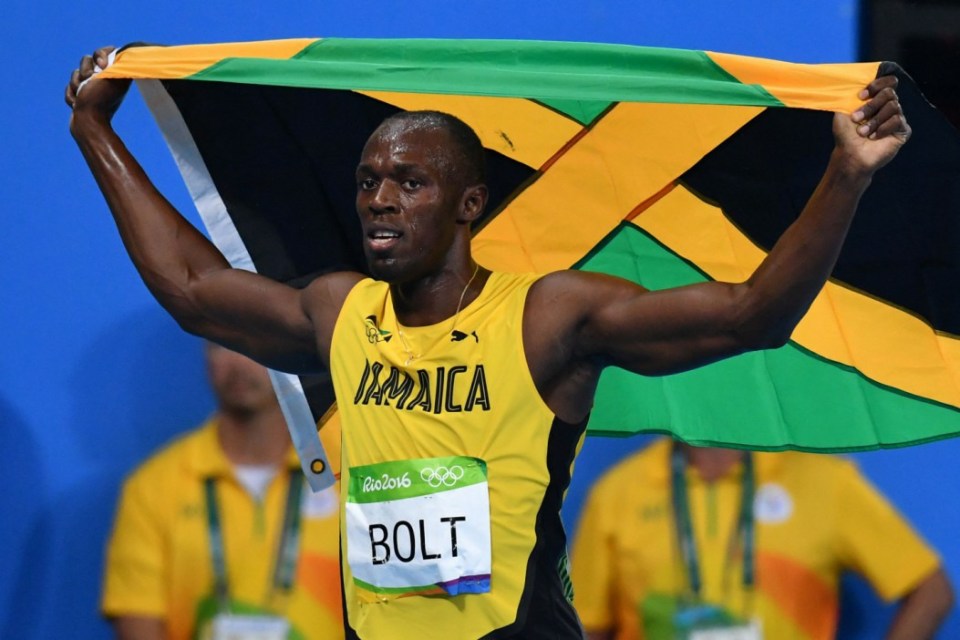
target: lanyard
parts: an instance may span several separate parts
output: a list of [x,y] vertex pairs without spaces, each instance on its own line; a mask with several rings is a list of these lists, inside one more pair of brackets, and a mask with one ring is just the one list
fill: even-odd
[[[300,507],[303,481],[302,470],[293,468],[289,474],[289,482],[281,535],[279,539],[273,579],[274,591],[289,592],[293,585],[299,550],[300,526]],[[215,596],[221,611],[227,611],[229,607],[229,592],[226,569],[224,539],[216,494],[215,477],[205,479],[205,490],[208,526],[214,575],[214,584]]]
[[[672,450],[671,461],[672,492],[673,508],[680,549],[686,569],[689,587],[695,600],[700,601],[702,582],[690,511],[686,479],[686,464],[684,456],[679,446],[675,445]],[[737,534],[742,542],[743,564],[743,584],[747,591],[751,591],[755,583],[755,530],[753,512],[755,478],[752,453],[745,452],[743,467],[742,493],[737,525]],[[733,549],[731,544],[728,548],[728,561]]]

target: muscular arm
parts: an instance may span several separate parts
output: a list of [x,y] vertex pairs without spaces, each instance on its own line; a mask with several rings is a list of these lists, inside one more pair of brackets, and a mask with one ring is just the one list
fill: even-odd
[[[186,331],[202,336],[246,354],[273,368],[304,373],[317,369],[327,356],[329,338],[336,315],[324,311],[336,307],[359,276],[351,273],[329,277],[300,291],[249,272],[233,269],[215,247],[176,210],[154,186],[113,129],[110,121],[129,87],[129,81],[92,80],[77,94],[78,83],[92,74],[94,58],[85,57],[67,89],[67,101],[73,108],[70,129],[110,208],[127,251],[151,293]],[[100,66],[105,66],[105,49],[96,52]]]
[[750,350],[782,346],[831,273],[861,197],[871,181],[873,173],[889,161],[911,133],[895,96],[896,78],[889,76],[876,79],[861,96],[870,100],[855,114],[834,116],[835,147],[824,175],[798,219],[788,228],[750,278],[741,284],[713,282],[653,292],[616,278],[579,272],[556,273],[540,280],[531,291],[524,333],[531,369],[548,404],[564,419],[577,419],[586,413],[600,369],[611,364],[639,373],[657,375],[685,370]]
[[166,640],[166,628],[163,620],[159,618],[140,616],[123,616],[112,619],[116,640]]
[[953,589],[943,569],[938,569],[903,598],[886,636],[887,640],[918,640],[932,638],[954,603]]
[[[835,262],[861,196],[869,183],[869,175],[849,170],[839,152],[835,151],[821,181],[797,221],[789,227],[751,277],[744,283],[711,282],[681,288],[638,295],[612,283],[608,286],[613,303],[598,306],[583,335],[587,352],[605,354],[611,363],[644,373],[666,373],[690,368],[745,351],[782,345],[824,284]],[[627,345],[617,344],[616,334],[635,339]]]

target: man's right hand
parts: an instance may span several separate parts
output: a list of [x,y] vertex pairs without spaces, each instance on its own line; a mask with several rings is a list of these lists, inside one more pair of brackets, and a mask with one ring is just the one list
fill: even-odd
[[835,114],[833,129],[839,157],[842,163],[841,168],[869,176],[890,162],[911,135],[911,128],[904,114],[896,91],[899,81],[895,75],[884,75],[875,79],[866,86],[860,94],[860,98],[865,100],[864,104],[852,114]]
[[65,102],[72,108],[71,130],[74,130],[78,117],[92,117],[100,124],[108,124],[124,99],[130,85],[130,80],[96,80],[84,84],[81,92],[80,85],[93,76],[97,67],[104,69],[108,64],[108,57],[115,47],[109,46],[97,49],[92,55],[83,56],[78,67],[72,73],[65,92]]

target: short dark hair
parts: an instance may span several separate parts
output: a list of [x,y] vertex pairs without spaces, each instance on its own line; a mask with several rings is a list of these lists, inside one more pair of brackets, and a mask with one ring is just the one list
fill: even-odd
[[431,110],[415,110],[413,111],[401,111],[385,119],[381,125],[383,127],[395,122],[409,124],[416,128],[429,129],[440,129],[446,131],[455,144],[455,151],[461,156],[462,162],[461,166],[462,178],[469,184],[483,184],[486,180],[486,160],[484,147],[479,137],[473,129],[459,118],[448,113]]

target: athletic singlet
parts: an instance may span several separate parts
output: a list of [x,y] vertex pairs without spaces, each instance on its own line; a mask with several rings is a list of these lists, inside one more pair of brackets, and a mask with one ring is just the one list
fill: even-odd
[[[558,420],[539,396],[527,366],[522,342],[523,307],[535,275],[492,274],[478,298],[454,317],[427,327],[399,327],[387,284],[367,279],[352,288],[339,315],[332,340],[331,370],[342,421],[341,554],[348,638],[582,638],[567,576],[566,539],[559,513],[586,422],[574,426]],[[467,527],[473,517],[489,532],[487,569],[432,589],[378,588],[368,576],[384,570],[397,571],[403,585],[417,583],[406,574],[414,564],[426,571],[432,562],[448,562],[459,551],[462,558],[473,534]],[[387,522],[386,510],[402,504],[425,504]],[[453,483],[464,476],[477,475],[477,483],[461,489]],[[461,493],[430,493],[448,483]]]

